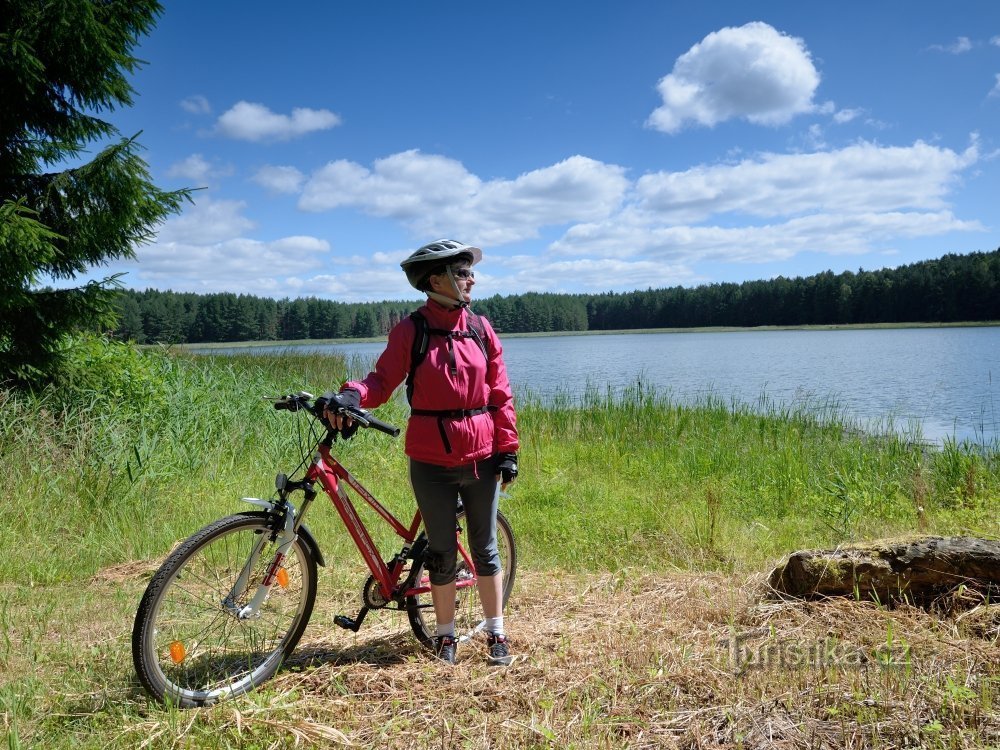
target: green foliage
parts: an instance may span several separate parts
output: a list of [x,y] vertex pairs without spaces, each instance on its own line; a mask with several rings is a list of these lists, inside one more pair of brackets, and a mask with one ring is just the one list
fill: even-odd
[[37,383],[53,375],[63,349],[59,340],[72,331],[109,329],[116,321],[115,277],[70,288],[43,288],[47,280],[69,282],[91,267],[134,256],[136,246],[153,238],[156,225],[180,207],[188,192],[163,192],[153,185],[135,139],[122,139],[101,149],[92,160],[50,173],[43,170],[78,160],[89,144],[116,135],[115,127],[94,114],[131,103],[132,90],[128,78],[140,62],[130,53],[141,36],[150,30],[161,6],[153,0],[96,2],[85,0],[47,3],[19,0],[5,3],[0,19],[0,166],[0,379]]
[[148,410],[157,411],[165,407],[166,369],[162,358],[145,355],[133,346],[111,341],[105,337],[94,334],[79,334],[65,337],[61,342],[64,363],[52,384],[63,404],[103,402],[103,408],[140,412]]

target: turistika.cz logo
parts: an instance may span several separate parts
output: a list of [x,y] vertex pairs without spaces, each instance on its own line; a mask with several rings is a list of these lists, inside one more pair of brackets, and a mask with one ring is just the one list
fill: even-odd
[[754,633],[736,633],[728,640],[728,652],[730,667],[738,676],[752,670],[771,671],[814,669],[857,669],[873,667],[884,669],[909,667],[913,664],[909,644],[886,642],[877,647],[867,649],[829,637],[813,641],[802,641],[791,638],[770,638],[762,643],[750,643],[761,636]]

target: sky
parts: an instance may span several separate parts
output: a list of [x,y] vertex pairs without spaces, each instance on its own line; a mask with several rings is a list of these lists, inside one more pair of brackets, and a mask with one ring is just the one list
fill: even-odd
[[398,263],[424,243],[446,237],[482,247],[476,295],[540,292],[602,293],[894,267],[947,254],[1000,248],[1000,4],[992,0],[889,0],[835,3],[653,0],[509,2],[289,2],[166,0],[163,17],[135,51],[146,63],[133,77],[135,105],[104,114],[125,136],[137,133],[154,180],[161,188],[199,187],[185,210],[161,226],[155,241],[138,249],[136,260],[93,270],[93,278],[122,271],[127,288],[244,293],[276,298],[312,296],[349,302],[420,298],[407,284]]

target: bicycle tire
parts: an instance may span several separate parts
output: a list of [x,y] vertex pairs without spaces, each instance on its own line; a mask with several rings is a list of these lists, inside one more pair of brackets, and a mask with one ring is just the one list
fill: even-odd
[[[502,592],[503,604],[507,603],[512,589],[516,573],[517,559],[515,539],[510,522],[502,512],[497,512],[497,543],[501,560],[503,580]],[[414,634],[422,644],[431,647],[436,633],[436,622],[430,592],[406,598],[406,606],[409,622]],[[456,590],[456,601],[455,622],[456,634],[463,636],[473,631],[482,619],[482,611],[477,586],[470,586]],[[459,553],[457,580],[470,578],[472,573]],[[429,585],[429,579],[426,571],[422,565],[416,578],[424,586]],[[458,516],[458,525],[462,528],[465,514],[463,510]]]
[[[153,576],[139,604],[132,634],[133,661],[140,682],[158,701],[183,707],[205,706],[247,692],[272,677],[298,643],[312,613],[317,587],[317,564],[310,548],[300,536],[292,545],[268,597],[256,618],[240,620],[233,612],[251,600],[277,549],[273,536],[273,520],[266,512],[250,512],[224,517],[196,532],[170,555]],[[227,607],[222,604],[249,559],[252,546],[261,540],[265,540],[242,596]]]

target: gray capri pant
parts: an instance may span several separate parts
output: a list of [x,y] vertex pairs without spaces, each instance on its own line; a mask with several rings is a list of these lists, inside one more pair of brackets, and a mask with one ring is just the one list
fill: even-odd
[[478,576],[491,576],[500,572],[501,567],[496,538],[496,518],[498,497],[495,473],[495,459],[491,458],[455,467],[444,467],[410,459],[410,478],[417,504],[421,513],[428,538],[426,565],[431,583],[435,585],[445,585],[455,580],[457,565],[456,523],[458,498],[462,500],[466,515],[466,525],[472,559]]

